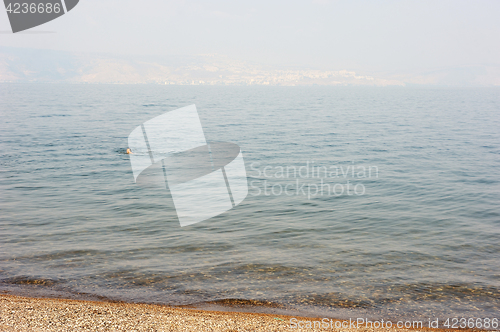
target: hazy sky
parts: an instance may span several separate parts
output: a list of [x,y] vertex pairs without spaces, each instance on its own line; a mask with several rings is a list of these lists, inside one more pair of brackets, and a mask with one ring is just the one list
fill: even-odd
[[[42,48],[72,51],[109,52],[114,54],[191,55],[214,53],[238,59],[268,64],[281,64],[324,69],[391,70],[400,71],[441,67],[500,63],[500,0],[442,1],[437,0],[393,1],[329,1],[325,0],[307,1],[234,1],[100,0],[82,0],[71,12],[56,20],[32,29],[28,33],[8,34],[10,28],[5,10],[0,11],[0,46]],[[56,33],[33,33],[39,31],[52,31]]]

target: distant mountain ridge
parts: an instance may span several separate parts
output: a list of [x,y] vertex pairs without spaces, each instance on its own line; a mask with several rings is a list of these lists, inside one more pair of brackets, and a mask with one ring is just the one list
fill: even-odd
[[18,82],[77,83],[148,84],[205,85],[331,85],[380,86],[403,86],[409,84],[468,86],[500,86],[500,66],[475,66],[437,70],[409,75],[384,74],[370,75],[363,75],[347,70],[329,70],[286,68],[277,68],[235,60],[224,56],[215,55],[152,57],[124,56],[93,54],[83,54],[60,51],[0,47],[0,82]]

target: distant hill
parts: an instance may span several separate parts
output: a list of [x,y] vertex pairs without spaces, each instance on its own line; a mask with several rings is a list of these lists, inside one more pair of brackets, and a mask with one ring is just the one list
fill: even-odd
[[277,68],[235,60],[219,55],[206,55],[182,57],[156,57],[120,56],[101,54],[84,54],[59,51],[0,47],[0,82],[44,82],[142,84],[213,85],[351,85],[374,86],[402,86],[408,84],[428,85],[483,86],[500,85],[500,66],[477,66],[441,69],[408,75],[379,73],[374,77],[347,70],[328,71],[315,69]]

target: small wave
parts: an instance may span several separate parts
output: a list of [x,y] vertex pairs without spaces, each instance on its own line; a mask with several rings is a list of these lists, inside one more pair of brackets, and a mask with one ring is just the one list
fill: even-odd
[[287,301],[289,304],[296,305],[312,305],[333,308],[369,308],[374,306],[374,301],[367,299],[350,298],[337,293],[328,293],[324,294],[318,294],[301,296],[297,296],[294,298]]
[[206,301],[203,303],[208,304],[214,304],[226,306],[259,306],[277,308],[281,308],[284,306],[282,305],[274,302],[258,300],[239,299],[233,298],[228,298],[226,299],[222,299],[211,301]]
[[59,280],[41,278],[22,276],[16,276],[18,277],[7,278],[0,281],[1,283],[17,285],[31,285],[48,286],[52,286],[60,282]]
[[47,115],[33,116],[31,117],[37,118],[41,117],[42,118],[59,117],[63,117],[72,116],[71,114],[50,114],[52,115]]

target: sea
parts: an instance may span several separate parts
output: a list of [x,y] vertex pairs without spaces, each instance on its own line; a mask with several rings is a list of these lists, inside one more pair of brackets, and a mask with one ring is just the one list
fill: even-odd
[[[500,88],[307,86],[187,86],[158,85],[14,84],[2,83],[0,87],[0,294],[160,304],[222,310],[234,310],[349,319],[363,318],[392,320],[449,318],[500,319]],[[248,180],[248,195],[239,205],[215,217],[181,228],[169,190],[140,187],[135,182],[128,153],[128,135],[138,126],[157,115],[195,104],[208,142],[232,142],[241,148]]]

